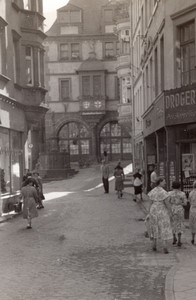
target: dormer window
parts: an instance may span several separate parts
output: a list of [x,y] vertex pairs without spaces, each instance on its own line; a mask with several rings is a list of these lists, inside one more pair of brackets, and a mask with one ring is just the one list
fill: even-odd
[[70,10],[72,11],[68,10],[70,11],[62,11],[58,12],[58,19],[60,23],[66,23],[70,24],[77,23],[81,23],[81,11],[79,10]]

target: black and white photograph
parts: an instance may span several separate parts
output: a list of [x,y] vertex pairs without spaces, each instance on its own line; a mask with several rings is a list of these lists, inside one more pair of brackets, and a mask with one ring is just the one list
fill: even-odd
[[0,279],[0,300],[196,300],[196,295],[196,80],[196,0],[0,0]]

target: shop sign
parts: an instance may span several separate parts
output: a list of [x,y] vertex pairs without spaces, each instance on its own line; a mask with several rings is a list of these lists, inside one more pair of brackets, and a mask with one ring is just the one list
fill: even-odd
[[173,90],[166,93],[165,98],[165,119],[166,125],[171,125],[195,122],[196,118],[196,86],[192,87],[188,86],[190,87],[185,87]]
[[172,188],[172,184],[174,180],[175,182],[176,177],[175,176],[175,166],[174,161],[170,161],[169,168],[169,186],[171,190]]
[[162,94],[158,100],[153,105],[151,109],[146,115],[144,118],[144,136],[147,136],[159,129],[163,127],[165,123],[164,114],[164,94]]

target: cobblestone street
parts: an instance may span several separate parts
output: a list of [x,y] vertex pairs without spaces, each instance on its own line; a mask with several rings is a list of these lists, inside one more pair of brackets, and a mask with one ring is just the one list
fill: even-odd
[[1,277],[0,286],[1,294],[0,299],[5,300],[109,300],[164,300],[165,275],[176,262],[176,253],[172,249],[169,255],[162,254],[162,250],[156,253],[151,252],[150,241],[144,237],[145,223],[138,220],[144,216],[137,204],[132,201],[130,194],[125,193],[122,199],[118,199],[114,191],[114,182],[110,182],[110,194],[104,194],[102,187],[90,191],[86,191],[101,182],[97,170],[86,169],[81,171],[76,177],[68,180],[45,184],[46,201],[44,210],[39,211],[39,218],[33,220],[33,230],[26,230],[26,222],[20,217],[0,225],[1,244],[0,251],[0,273]]

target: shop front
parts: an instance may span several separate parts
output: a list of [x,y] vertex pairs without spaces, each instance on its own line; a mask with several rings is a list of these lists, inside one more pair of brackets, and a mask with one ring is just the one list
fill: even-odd
[[147,190],[150,190],[150,174],[154,166],[157,166],[158,175],[166,177],[167,189],[170,190],[174,180],[178,180],[181,182],[182,190],[188,195],[192,187],[193,181],[196,180],[196,85],[192,85],[190,86],[182,87],[164,92],[152,105],[144,115],[144,132],[146,164],[146,180]]
[[165,176],[167,164],[166,166],[167,157],[166,144],[167,139],[166,137],[167,135],[165,127],[164,108],[164,94],[161,94],[159,98],[152,104],[146,112],[143,117],[144,121],[144,128],[143,132],[144,136],[144,140],[145,166],[145,181],[146,191],[150,191],[150,175],[156,165],[158,171],[159,176]]
[[4,213],[13,210],[13,205],[17,200],[18,195],[21,187],[21,180],[23,171],[24,163],[23,165],[24,160],[23,143],[25,128],[25,119],[24,112],[17,106],[15,106],[14,101],[10,100],[6,97],[2,95],[0,103],[0,174],[1,178],[0,182],[1,188],[1,208]]
[[189,86],[173,90],[166,92],[165,97],[165,122],[168,129],[169,137],[168,150],[169,156],[169,160],[170,164],[173,163],[174,169],[169,170],[169,176],[172,177],[172,173],[174,173],[176,179],[180,181],[182,186],[182,190],[188,195],[192,187],[193,181],[196,180],[196,136],[196,85]]

